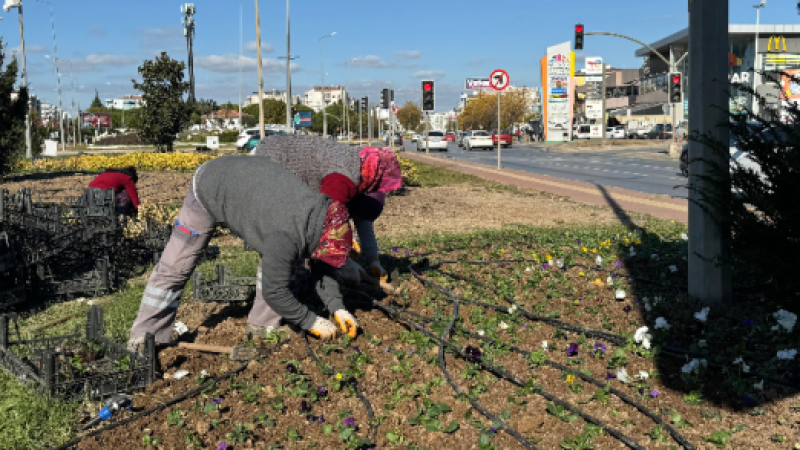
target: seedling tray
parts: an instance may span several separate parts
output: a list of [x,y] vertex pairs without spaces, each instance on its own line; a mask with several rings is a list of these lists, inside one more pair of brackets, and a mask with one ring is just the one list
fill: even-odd
[[[30,383],[45,394],[67,399],[100,399],[121,392],[128,392],[148,387],[155,379],[155,340],[153,335],[148,333],[145,339],[145,357],[141,356],[128,350],[105,336],[102,309],[95,305],[88,313],[87,322],[84,333],[78,326],[72,334],[52,337],[28,337],[20,335],[13,315],[0,315],[0,364],[20,381]],[[9,337],[12,332],[12,320],[17,340],[11,341]]]

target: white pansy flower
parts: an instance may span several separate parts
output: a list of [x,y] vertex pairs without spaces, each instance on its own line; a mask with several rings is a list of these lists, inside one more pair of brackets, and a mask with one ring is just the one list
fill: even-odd
[[621,290],[616,290],[615,295],[616,299],[619,300],[624,300],[626,296],[626,292],[625,291],[620,289]]
[[671,265],[668,267],[671,272],[673,273],[677,272],[677,268],[676,265]]
[[602,265],[602,261],[603,261],[602,257],[598,255],[595,261],[598,266]]
[[665,318],[661,317],[660,317],[656,319],[656,322],[654,328],[657,329],[668,329],[672,326],[668,324],[668,323]]
[[708,362],[704,359],[696,359],[696,358],[691,361],[682,367],[682,372],[688,374],[699,370],[701,366],[706,367]]
[[607,276],[606,284],[611,285],[613,282],[613,280],[611,276],[609,276],[608,278]]
[[619,368],[617,371],[616,375],[618,380],[624,383],[629,383],[633,381],[632,379],[624,368]]
[[559,258],[556,262],[557,267],[560,269],[564,267],[564,262],[563,258]]
[[652,305],[651,307],[650,303],[645,303],[644,306],[646,311],[649,312],[652,310]]
[[642,371],[644,370],[640,371],[639,370],[638,378],[642,380],[646,380],[649,379],[649,373],[646,371]]
[[789,332],[792,331],[797,321],[797,315],[782,309],[773,314],[773,316],[778,322],[782,326]]
[[772,327],[771,328],[772,331],[776,331],[779,330],[780,326],[778,325],[776,325]]
[[658,296],[654,298],[653,303],[654,306],[658,304],[662,299],[662,297]]
[[763,379],[758,383],[754,383],[754,388],[758,390],[763,390],[764,386],[764,381]]
[[503,321],[502,320],[499,324],[499,328],[502,330],[507,330],[509,327],[509,325]]
[[182,335],[189,331],[188,327],[182,322],[178,321],[174,323],[174,328],[175,332],[179,335]]
[[180,380],[185,377],[189,374],[189,371],[187,370],[177,370],[172,376],[172,378],[176,380]]
[[484,334],[485,334],[483,330],[478,330],[478,333],[476,333],[480,336],[484,336]]
[[550,258],[547,262],[548,266],[553,266],[555,265],[553,260],[551,259]]
[[682,233],[681,235],[681,239],[685,241],[688,241],[689,238],[687,234],[686,233]]
[[530,267],[528,267],[524,270],[527,272],[531,272],[532,270],[532,268]]
[[517,309],[517,305],[515,304],[508,308],[508,313],[510,314],[514,314],[514,313]]
[[794,360],[797,354],[798,353],[796,349],[788,349],[786,350],[782,350],[777,352],[777,356],[779,359],[788,360]]
[[694,314],[694,317],[698,320],[702,322],[706,322],[707,320],[708,314],[710,310],[710,307],[704,307],[701,311]]
[[649,329],[647,326],[637,329],[634,335],[634,341],[642,345],[646,349],[650,349],[650,343],[652,336],[648,333]]
[[742,371],[745,373],[749,373],[751,367],[744,363],[742,363]]
[[541,342],[541,347],[546,350],[548,347],[548,341],[545,340]]
[[201,371],[200,376],[204,378],[209,377],[209,373],[204,369],[202,370]]

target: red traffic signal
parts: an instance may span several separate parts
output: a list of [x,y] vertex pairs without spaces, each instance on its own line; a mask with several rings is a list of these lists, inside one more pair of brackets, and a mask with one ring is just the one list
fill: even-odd
[[583,25],[576,25],[575,30],[578,33],[583,33],[584,29]]
[[431,89],[431,85],[430,83],[426,83],[424,86],[424,90],[427,92],[429,92]]
[[675,84],[679,84],[681,81],[681,76],[679,75],[674,75],[672,78],[672,83]]

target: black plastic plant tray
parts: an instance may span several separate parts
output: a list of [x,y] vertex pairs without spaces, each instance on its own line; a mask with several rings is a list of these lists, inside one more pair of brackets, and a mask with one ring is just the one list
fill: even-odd
[[250,300],[255,296],[256,288],[255,283],[257,277],[233,277],[229,264],[217,264],[215,268],[215,274],[213,279],[209,282],[203,281],[203,276],[202,271],[196,269],[192,275],[193,293],[193,301],[198,302],[240,302]]
[[[87,325],[84,333],[77,326],[74,333],[65,336],[24,338],[17,332],[16,341],[10,341],[9,336],[12,332],[11,322],[16,317],[9,315],[0,315],[0,364],[20,381],[30,383],[47,395],[70,399],[99,399],[121,392],[129,392],[147,387],[155,380],[155,340],[152,334],[147,335],[145,341],[145,357],[129,351],[123,346],[105,337],[102,309],[95,305],[88,313]],[[97,360],[84,362],[81,357],[86,355],[84,349],[94,354]]]

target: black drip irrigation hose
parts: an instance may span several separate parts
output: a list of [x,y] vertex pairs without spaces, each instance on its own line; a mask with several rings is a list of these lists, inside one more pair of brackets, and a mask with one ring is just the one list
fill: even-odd
[[[502,295],[495,289],[471,277],[466,277],[448,272],[434,269],[443,274],[458,280],[472,282],[482,288],[490,291],[503,298],[510,303],[516,306],[521,315],[529,320],[543,322],[560,329],[577,333],[581,333],[588,337],[600,339],[616,345],[623,346],[627,344],[627,337],[598,330],[594,330],[567,323],[559,320],[533,314],[524,309],[510,297]],[[412,275],[425,285],[431,287],[444,295],[456,297],[463,303],[467,303],[507,313],[508,309],[501,306],[479,302],[454,295],[450,291],[434,282],[426,279],[411,268]],[[683,360],[688,357],[711,359],[713,355],[701,354],[678,349],[668,346],[662,346],[658,349],[665,356]],[[762,379],[776,385],[788,388],[800,390],[799,384],[754,373],[742,373],[741,376],[754,379]],[[707,362],[711,366],[723,368],[722,364]]]
[[[213,385],[244,371],[250,363],[249,361],[237,367],[218,377],[208,380],[200,386],[196,388],[178,395],[148,410],[143,411],[133,416],[110,424],[104,427],[72,440],[58,447],[53,448],[50,450],[66,450],[78,444],[84,439],[96,436],[104,432],[112,430],[120,426],[130,423],[164,409],[172,405],[183,401],[200,393],[207,388]],[[281,342],[270,348],[266,349],[262,356],[267,356],[281,347],[290,341],[291,337],[285,341]]]
[[[615,395],[628,404],[632,406],[659,425],[663,426],[678,443],[688,450],[697,450],[692,444],[685,440],[682,435],[658,415],[623,392],[613,387],[609,386],[609,392]],[[603,388],[607,386],[601,381],[584,373],[547,359],[545,364],[559,370],[567,372],[599,387]],[[501,345],[506,346],[507,344],[490,338],[466,331],[461,331],[465,336],[495,345]],[[395,313],[408,315],[425,322],[432,323],[437,322],[434,318],[425,316],[409,311],[402,310],[402,311],[395,310]],[[531,353],[512,345],[507,347],[512,351],[528,358]]]
[[[356,395],[364,405],[369,419],[369,423],[371,439],[374,445],[377,437],[377,426],[374,422],[375,414],[370,402],[359,387],[357,382],[354,377],[351,385],[354,389]],[[328,365],[318,357],[309,344],[307,331],[303,330],[302,333],[304,340],[306,350],[308,354],[323,371],[332,375],[335,371],[332,367]]]
[[[526,383],[514,375],[478,359],[471,358],[458,347],[444,339],[451,329],[457,315],[453,315],[450,323],[443,334],[443,338],[439,338],[432,333],[412,326],[410,321],[401,317],[405,312],[379,303],[373,300],[373,306],[399,321],[403,322],[440,344],[440,364],[442,364],[443,350],[445,346],[467,361],[474,360],[485,369],[496,376],[510,382],[519,387],[526,388]],[[587,422],[603,428],[609,435],[622,442],[629,447],[636,450],[646,450],[642,446],[619,431],[605,424],[598,419],[586,413],[569,403],[541,389],[533,391],[547,400],[563,407],[573,413],[578,415]],[[448,382],[458,395],[463,395],[469,400],[473,407],[495,423],[499,422],[489,413],[470,397],[465,394],[454,382],[447,371],[442,369]],[[514,434],[510,432],[504,422],[499,421],[510,434],[519,440]],[[691,450],[697,450],[693,447],[686,447]],[[526,444],[520,441],[524,445]]]

